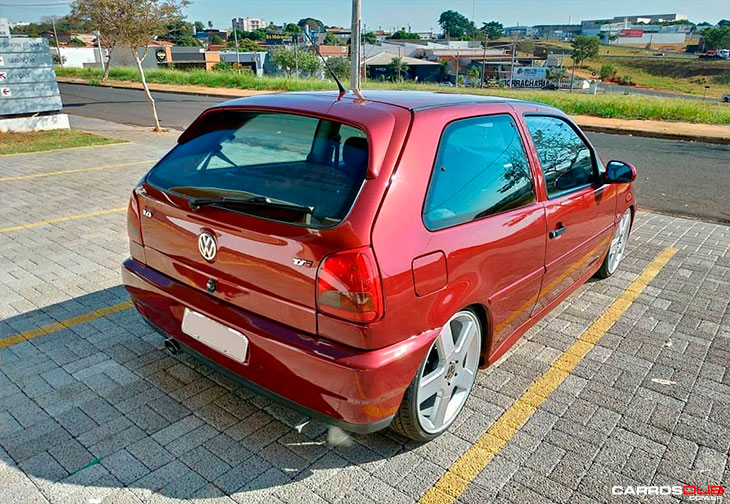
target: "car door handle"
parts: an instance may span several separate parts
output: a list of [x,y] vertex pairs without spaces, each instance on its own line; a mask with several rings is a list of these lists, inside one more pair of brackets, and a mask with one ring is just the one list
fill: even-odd
[[567,227],[561,224],[560,226],[555,229],[549,232],[549,238],[553,239],[557,238],[564,233],[567,229]]

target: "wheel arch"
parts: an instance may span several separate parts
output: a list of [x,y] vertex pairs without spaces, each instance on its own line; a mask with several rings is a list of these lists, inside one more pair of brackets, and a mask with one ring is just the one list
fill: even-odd
[[480,323],[481,329],[481,347],[479,365],[480,368],[484,366],[487,360],[487,353],[489,348],[491,320],[487,307],[480,303],[474,303],[463,308],[470,310],[475,313]]

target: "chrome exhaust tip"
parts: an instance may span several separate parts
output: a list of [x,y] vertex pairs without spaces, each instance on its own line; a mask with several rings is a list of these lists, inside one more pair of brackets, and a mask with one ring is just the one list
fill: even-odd
[[164,340],[164,345],[169,354],[174,356],[182,352],[182,348],[179,342],[172,338],[168,338]]

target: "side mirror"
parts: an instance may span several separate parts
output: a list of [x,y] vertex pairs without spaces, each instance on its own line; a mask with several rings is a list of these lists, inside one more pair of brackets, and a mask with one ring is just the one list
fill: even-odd
[[634,181],[637,175],[637,171],[633,165],[621,161],[613,160],[608,163],[606,167],[606,171],[604,178],[607,183],[629,183]]

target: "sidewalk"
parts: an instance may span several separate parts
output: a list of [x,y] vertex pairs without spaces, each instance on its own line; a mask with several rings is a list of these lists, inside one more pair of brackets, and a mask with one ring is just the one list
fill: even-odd
[[615,134],[620,134],[667,139],[694,141],[730,145],[730,126],[725,126],[700,124],[677,122],[668,122],[652,120],[635,120],[604,118],[589,116],[570,116],[583,130],[588,131]]
[[[689,141],[694,141],[730,145],[730,126],[657,121],[651,120],[636,120],[614,119],[580,115],[571,117],[579,126],[587,131]],[[215,88],[200,86],[186,86],[149,83],[151,91],[235,98],[274,93],[279,91],[229,88]],[[142,89],[141,83],[115,81],[100,85],[128,89]],[[58,77],[59,82],[78,84],[89,84],[85,79]]]

